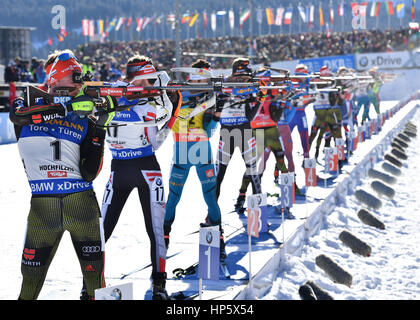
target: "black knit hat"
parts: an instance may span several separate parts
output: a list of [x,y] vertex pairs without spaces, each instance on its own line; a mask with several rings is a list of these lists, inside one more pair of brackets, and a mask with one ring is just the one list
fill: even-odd
[[232,64],[232,74],[233,76],[240,75],[252,75],[253,73],[252,68],[251,70],[249,59],[243,58],[238,58],[234,60]]

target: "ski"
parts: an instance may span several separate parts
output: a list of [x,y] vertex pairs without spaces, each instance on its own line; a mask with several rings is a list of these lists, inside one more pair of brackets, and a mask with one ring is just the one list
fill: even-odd
[[[135,273],[139,272],[152,266],[152,263],[149,263],[148,265],[138,268],[127,273],[122,275],[120,279],[121,280],[122,280],[131,275]],[[166,257],[166,261],[167,260],[181,253],[181,251],[178,252],[173,254]]]
[[199,296],[199,293],[188,294],[184,294],[184,292],[180,291],[175,293],[174,293],[170,295],[170,300],[195,300],[193,299]]
[[[318,201],[322,201],[326,199],[322,198],[319,198],[311,196],[305,194],[301,196],[297,196],[300,198],[305,198],[306,196],[306,198]],[[279,198],[279,194],[277,193],[267,193],[268,198],[269,197],[272,197]]]

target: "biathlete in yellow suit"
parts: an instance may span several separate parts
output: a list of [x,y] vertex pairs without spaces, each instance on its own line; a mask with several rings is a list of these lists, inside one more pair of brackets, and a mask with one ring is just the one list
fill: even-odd
[[[208,214],[206,224],[212,226],[221,225],[221,214],[216,197],[216,177],[214,164],[212,158],[212,152],[209,138],[213,130],[217,124],[213,119],[214,106],[190,118],[187,116],[192,112],[204,104],[215,103],[214,93],[206,93],[186,92],[182,94],[183,96],[183,102],[175,111],[176,120],[171,127],[174,139],[174,154],[171,169],[169,183],[169,194],[166,206],[166,213],[164,223],[165,240],[168,247],[169,243],[169,236],[175,217],[176,206],[180,201],[183,189],[191,167],[195,166],[197,174],[201,183],[204,199],[208,207]],[[210,69],[210,64],[206,61],[201,59],[191,65],[192,68],[203,68]],[[225,258],[224,242],[222,236],[220,245],[221,259]],[[190,81],[196,81],[206,80],[198,75],[190,74]]]

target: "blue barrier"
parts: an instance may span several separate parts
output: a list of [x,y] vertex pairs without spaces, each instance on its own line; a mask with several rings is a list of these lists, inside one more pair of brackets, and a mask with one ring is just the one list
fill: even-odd
[[339,68],[343,66],[347,68],[351,68],[355,69],[355,59],[354,55],[343,55],[339,56],[332,56],[315,58],[305,59],[299,60],[299,63],[305,64],[308,68],[308,73],[315,72],[319,72],[322,66],[327,65],[331,71],[336,72]]
[[0,115],[0,144],[4,144],[13,143],[17,141],[15,135],[13,124],[10,122],[9,117],[9,113],[7,112],[1,112]]

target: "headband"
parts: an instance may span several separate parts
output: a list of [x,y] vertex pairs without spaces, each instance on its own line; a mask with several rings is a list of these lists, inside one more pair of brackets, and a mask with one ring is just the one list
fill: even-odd
[[150,62],[144,61],[143,62],[133,63],[131,63],[127,64],[127,68],[126,72],[128,78],[132,78],[136,76],[139,76],[149,74],[157,72],[156,71],[154,67]]

